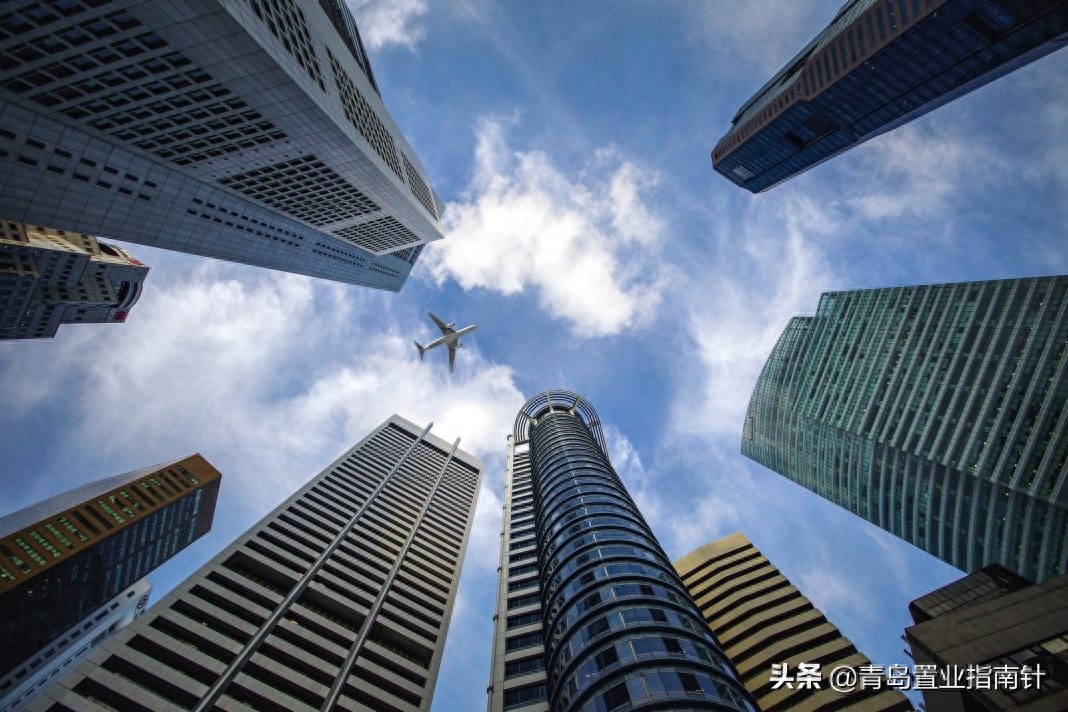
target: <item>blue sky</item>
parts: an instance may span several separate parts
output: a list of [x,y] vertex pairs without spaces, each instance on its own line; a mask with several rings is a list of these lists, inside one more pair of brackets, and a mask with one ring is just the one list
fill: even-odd
[[[55,340],[0,344],[1,515],[93,479],[200,451],[224,473],[214,531],[153,575],[156,599],[393,412],[423,423],[481,457],[488,466],[434,705],[435,711],[483,709],[488,676],[506,434],[521,403],[544,388],[568,388],[586,395],[605,421],[614,463],[671,557],[740,529],[876,664],[907,663],[900,640],[910,600],[959,576],[959,572],[740,456],[740,427],[750,391],[771,347],[791,316],[812,313],[823,290],[1055,274],[1068,272],[1068,91],[1068,52],[1055,54],[757,197],[714,174],[708,155],[739,105],[834,16],[838,1],[505,3],[353,3],[386,103],[447,203],[447,240],[430,245],[402,293],[394,295],[130,245],[130,251],[152,267],[144,295],[124,326],[64,326]],[[433,338],[426,308],[460,324],[478,323],[449,377],[443,353],[431,352],[421,365],[410,340]]]

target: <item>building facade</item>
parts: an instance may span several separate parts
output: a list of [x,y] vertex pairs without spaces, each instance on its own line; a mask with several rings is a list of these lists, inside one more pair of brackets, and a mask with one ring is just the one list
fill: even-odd
[[96,610],[92,611],[88,616],[0,679],[0,712],[17,712],[23,709],[39,694],[59,676],[67,672],[112,635],[123,628],[146,611],[152,588],[147,578],[143,578]]
[[904,124],[1065,45],[1068,34],[1068,3],[1061,0],[851,0],[842,5],[832,22],[739,109],[732,120],[732,127],[711,152],[714,169],[737,185],[757,194],[861,143]]
[[549,390],[529,400],[518,415],[509,443],[501,558],[488,710],[522,710],[526,712],[607,712],[618,709],[756,710],[753,704],[610,463],[596,410],[576,393]]
[[5,5],[0,38],[0,215],[19,221],[393,291],[400,289],[425,243],[443,237],[439,219],[442,207],[413,151],[384,107],[354,21],[341,0],[191,0],[180,5],[160,0],[74,0],[62,3],[23,0]]
[[[925,687],[923,694],[928,712],[1005,712],[1011,710],[1031,712],[1060,712],[1068,708],[1068,576],[1061,576],[1035,585],[996,565],[975,572],[912,602],[910,608],[915,624],[904,631],[918,671],[922,666],[955,683]],[[972,682],[959,683],[961,673],[972,676]]]
[[221,476],[202,456],[196,455],[91,483],[0,518],[0,678],[14,670],[167,560],[211,529]]
[[[826,676],[840,665],[856,669],[871,663],[742,533],[734,533],[698,548],[675,562],[675,567],[711,629],[762,711],[771,712],[800,709],[816,712],[848,708],[855,712],[909,712],[914,708],[900,691],[886,687],[879,689],[861,688],[847,694],[831,689],[826,680],[817,688],[790,682],[800,663],[818,664]],[[786,663],[787,669],[778,686],[772,679],[772,666]]]
[[0,221],[0,339],[51,338],[63,323],[122,323],[140,296],[148,268],[119,247],[106,244],[90,234],[72,233],[7,221]]
[[754,460],[962,570],[973,571],[995,562],[1033,581],[1065,573],[1068,542],[1068,279],[1062,276],[824,293],[815,316],[792,319],[769,357],[753,391],[743,428],[742,453]]
[[317,710],[372,710],[387,712],[429,710],[480,484],[481,463],[457,447],[396,415],[391,417],[161,600],[150,611],[91,654],[76,670],[58,681],[33,703],[29,710],[114,709],[132,712],[171,709],[253,709],[269,712]]

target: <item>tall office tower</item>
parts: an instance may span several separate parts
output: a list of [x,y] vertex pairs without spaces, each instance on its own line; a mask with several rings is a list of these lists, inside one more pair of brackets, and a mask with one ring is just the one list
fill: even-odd
[[221,476],[200,454],[108,478],[75,489],[1,518],[0,526],[0,679],[28,660],[179,551],[210,530]]
[[91,613],[81,621],[0,679],[0,712],[20,712],[53,681],[84,659],[94,649],[145,612],[152,588],[147,578],[143,578]]
[[675,567],[714,634],[763,712],[800,709],[816,712],[847,708],[856,712],[911,711],[913,707],[901,692],[890,688],[877,689],[863,688],[846,694],[835,691],[824,682],[820,688],[784,682],[776,690],[770,674],[773,664],[787,663],[787,681],[797,672],[799,663],[819,664],[825,676],[840,665],[855,668],[871,663],[742,533],[734,533],[698,548],[675,562]]
[[92,235],[72,233],[0,220],[0,340],[53,337],[62,323],[112,323],[125,321],[130,309],[139,299],[148,268],[121,249],[99,241]]
[[443,237],[439,219],[442,208],[412,150],[385,109],[354,21],[341,0],[188,0],[179,5],[163,0],[14,0],[0,14],[0,215],[16,220],[371,287],[399,291],[425,243]]
[[1062,712],[1068,707],[1068,575],[1035,585],[996,565],[982,569],[910,603],[910,611],[916,624],[906,629],[905,636],[915,662],[915,689],[922,689],[928,712],[990,711]]
[[108,709],[139,712],[168,709],[297,712],[309,710],[369,710],[388,712],[429,710],[480,484],[481,463],[463,451],[395,414],[254,526],[36,700],[29,710]]
[[520,411],[509,439],[501,558],[489,694],[489,711],[518,710],[525,712],[607,712],[618,709],[757,710],[612,466],[595,409],[579,395],[564,391],[548,391],[531,398]]
[[996,562],[1034,581],[1065,573],[1068,535],[1068,277],[1062,276],[825,293],[814,317],[792,318],[768,359],[753,392],[743,428],[742,454],[955,566],[970,572]]
[[1068,41],[1068,1],[1055,0],[851,0],[843,5],[831,23],[745,103],[733,117],[731,128],[711,152],[714,169],[736,184],[757,194],[861,143],[904,124],[1061,47]]

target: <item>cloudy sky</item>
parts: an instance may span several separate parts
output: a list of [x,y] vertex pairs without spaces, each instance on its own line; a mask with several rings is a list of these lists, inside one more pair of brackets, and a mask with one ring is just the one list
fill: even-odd
[[[487,471],[434,707],[435,711],[484,709],[488,675],[506,433],[524,399],[546,388],[575,389],[594,403],[606,425],[615,465],[672,558],[740,529],[877,664],[908,663],[900,638],[910,600],[959,576],[959,572],[740,456],[743,411],[763,361],[791,315],[812,313],[823,290],[1068,273],[1068,92],[1068,52],[1053,55],[758,197],[738,189],[712,171],[708,154],[739,105],[833,17],[839,1],[492,3],[487,0],[373,2],[349,0],[366,39],[387,107],[420,156],[447,207],[445,240],[428,247],[408,284],[398,296],[131,245],[128,249],[152,267],[144,295],[124,326],[64,326],[55,339],[0,344],[0,515],[89,480],[201,451],[225,476],[214,531],[153,575],[156,599],[393,412],[424,424],[485,460]],[[421,365],[410,340],[433,338],[427,308],[459,324],[478,323],[449,377],[444,353],[431,352]]]

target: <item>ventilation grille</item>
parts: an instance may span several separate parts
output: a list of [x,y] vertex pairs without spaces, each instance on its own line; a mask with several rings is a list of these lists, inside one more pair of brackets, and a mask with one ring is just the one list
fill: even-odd
[[[39,35],[0,53],[0,69],[6,70],[53,55],[67,47],[76,46],[143,26],[138,20],[123,10],[89,19],[74,25],[69,24],[52,35]],[[0,24],[0,40],[12,39],[80,13],[92,7],[111,4],[109,0],[90,0],[86,2],[72,0],[64,3],[48,3],[54,7],[49,7],[42,3],[28,3],[17,10],[3,15]]]
[[310,154],[299,158],[267,166],[219,180],[221,185],[316,227],[378,211],[377,205],[333,170]]
[[[125,10],[86,20],[74,26],[60,27],[56,32],[29,40],[0,53],[0,68],[6,71],[25,66],[29,68],[0,82],[0,86],[18,94],[33,92],[30,99],[106,134],[182,166],[286,138],[284,133],[177,51],[166,51],[169,45],[153,31],[129,36],[143,25]],[[36,61],[48,56],[64,57],[44,65]],[[111,36],[116,36],[104,46],[98,41]],[[85,45],[80,53],[70,54],[71,49]]]
[[362,248],[375,253],[382,253],[420,240],[415,234],[392,217],[385,217],[357,225],[332,231],[335,236],[342,238]]
[[316,241],[315,246],[311,252],[333,260],[342,262],[361,268],[366,266],[366,259],[349,251],[332,246]]
[[346,9],[342,8],[340,0],[319,0],[320,7],[330,20],[335,29],[346,45],[373,87],[378,91],[369,65],[369,61],[358,38],[358,31],[354,25],[350,14]]
[[311,79],[325,92],[325,86],[320,70],[303,11],[291,0],[247,0],[254,12],[266,25],[304,69]]
[[110,134],[181,166],[270,143],[287,138],[286,134],[239,98],[233,97],[222,101],[208,102],[204,98],[227,96],[231,93],[219,85],[214,85],[175,97],[170,101],[153,102],[149,107],[158,111],[190,101],[198,102],[194,109],[174,111],[158,118],[135,123],[129,122],[129,114],[90,120],[89,124],[101,130],[116,126]]
[[411,265],[415,264],[425,245],[421,244],[400,250],[390,254],[406,262]]
[[193,198],[192,205],[185,211],[189,214],[233,229],[294,247],[300,247],[303,237],[291,231],[266,223],[255,218],[199,198]]
[[329,58],[346,117],[389,166],[400,179],[404,179],[393,138],[360,92],[328,49]]
[[402,154],[410,188],[412,193],[433,217],[438,217],[429,188],[418,173],[406,155]]

